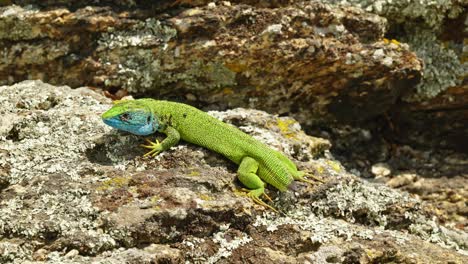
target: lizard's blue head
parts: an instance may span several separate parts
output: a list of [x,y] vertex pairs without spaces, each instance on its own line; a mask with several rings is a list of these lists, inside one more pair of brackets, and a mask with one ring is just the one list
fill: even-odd
[[159,127],[159,123],[156,116],[143,100],[139,100],[126,100],[118,102],[109,110],[102,114],[102,118],[104,123],[114,128],[132,133],[138,135],[149,135],[155,133]]

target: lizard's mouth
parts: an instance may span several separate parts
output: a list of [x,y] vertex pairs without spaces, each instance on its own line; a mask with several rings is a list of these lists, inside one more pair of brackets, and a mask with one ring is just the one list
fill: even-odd
[[116,127],[117,125],[118,120],[117,120],[113,118],[102,118],[103,122],[107,125],[111,126],[112,127]]

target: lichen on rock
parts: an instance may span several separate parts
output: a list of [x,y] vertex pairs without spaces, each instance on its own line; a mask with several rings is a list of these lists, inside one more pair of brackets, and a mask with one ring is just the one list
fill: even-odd
[[[467,70],[467,66],[462,53],[461,49],[456,46],[463,46],[463,40],[456,36],[456,42],[441,38],[445,31],[450,31],[447,25],[449,20],[454,20],[463,23],[462,19],[466,10],[466,3],[460,0],[443,0],[439,1],[427,0],[417,1],[395,0],[380,0],[376,1],[358,0],[333,0],[328,2],[357,6],[367,11],[386,17],[388,19],[390,28],[388,35],[410,45],[412,50],[424,61],[425,67],[422,82],[418,84],[414,92],[406,93],[405,100],[413,102],[418,101],[423,101],[433,98],[450,87],[454,87],[460,84],[465,77],[464,75]],[[459,26],[462,31],[463,27]]]
[[[11,86],[0,87],[0,141],[0,261],[7,263],[33,263],[39,261],[54,263],[78,263],[101,262],[111,263],[157,261],[172,263],[203,261],[230,263],[260,255],[266,261],[292,263],[309,259],[320,259],[323,250],[340,244],[341,250],[334,253],[341,260],[351,259],[350,254],[356,246],[380,253],[375,256],[357,253],[359,257],[374,260],[380,255],[397,251],[406,259],[417,250],[431,250],[439,254],[422,254],[418,259],[431,262],[439,260],[441,254],[447,259],[458,262],[465,258],[461,253],[466,253],[466,234],[449,227],[443,227],[419,199],[410,197],[396,190],[358,180],[331,156],[329,141],[308,136],[293,118],[270,115],[259,110],[235,109],[224,112],[209,112],[214,116],[232,124],[261,141],[283,152],[296,162],[299,168],[315,175],[327,183],[315,186],[297,181],[289,191],[282,193],[268,187],[267,191],[274,200],[273,205],[286,214],[278,215],[254,203],[236,190],[242,187],[236,180],[236,166],[222,157],[205,149],[184,142],[154,158],[142,158],[143,150],[137,148],[143,138],[114,131],[102,123],[99,115],[111,105],[109,100],[86,88],[55,87],[38,81],[27,81]],[[383,240],[391,241],[392,248],[378,242]],[[414,246],[410,252],[405,245]]]
[[[388,26],[386,19],[352,6],[335,6],[316,1],[304,2],[300,1],[271,3],[277,8],[256,7],[253,1],[238,4],[197,2],[176,3],[175,12],[164,11],[170,2],[146,3],[135,2],[130,11],[125,9],[126,3],[120,1],[108,7],[105,2],[97,1],[95,6],[85,6],[64,1],[60,9],[57,3],[49,3],[50,8],[41,9],[42,3],[35,3],[34,7],[5,6],[1,10],[8,15],[0,16],[0,23],[8,33],[0,41],[6,47],[0,52],[4,59],[0,61],[0,83],[9,84],[26,79],[38,79],[57,84],[66,84],[75,87],[86,85],[103,88],[112,92],[119,90],[136,94],[149,94],[162,98],[182,98],[203,104],[209,103],[219,109],[238,107],[253,107],[279,114],[291,113],[301,122],[312,123],[319,119],[355,119],[353,112],[365,108],[364,115],[359,115],[363,120],[385,112],[405,89],[411,89],[419,80],[422,64],[404,44],[396,48],[381,42]],[[22,31],[21,22],[33,28],[33,32],[13,33]],[[379,98],[379,107],[370,107],[375,103],[374,96]],[[385,56],[373,56],[378,49]],[[347,109],[338,112],[337,108]]]
[[417,85],[415,93],[409,94],[406,96],[405,100],[410,101],[422,101],[433,98],[449,88],[461,84],[463,78],[461,77],[468,71],[468,64],[462,64],[461,59],[453,50],[447,47],[441,41],[437,39],[435,33],[425,30],[419,30],[414,32],[414,34],[408,34],[407,39],[403,39],[412,46],[412,48],[415,52],[425,63],[423,82]]
[[109,28],[107,33],[104,33],[98,42],[97,54],[99,62],[105,65],[111,65],[118,67],[118,76],[106,79],[104,83],[108,86],[122,87],[131,92],[135,92],[141,89],[147,89],[154,86],[156,82],[164,82],[164,76],[161,76],[160,61],[158,58],[161,55],[156,51],[163,52],[168,48],[168,42],[177,35],[175,30],[167,26],[161,25],[160,21],[151,18],[137,23],[127,30],[118,30]]
[[398,23],[407,23],[413,21],[421,20],[428,26],[434,29],[440,29],[445,19],[450,18],[455,18],[463,12],[463,0],[421,0],[417,1],[397,0],[378,0],[374,1],[370,0],[328,0],[328,2],[357,5],[367,11],[381,15]]

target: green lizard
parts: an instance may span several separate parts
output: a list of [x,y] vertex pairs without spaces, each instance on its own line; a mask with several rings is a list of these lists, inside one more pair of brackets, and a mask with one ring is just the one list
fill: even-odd
[[177,144],[180,139],[207,148],[224,156],[239,165],[237,173],[239,181],[248,188],[247,195],[255,202],[276,211],[275,209],[260,199],[261,194],[271,201],[265,192],[265,182],[282,191],[286,190],[293,180],[311,182],[304,178],[305,173],[297,170],[296,165],[281,153],[270,148],[264,144],[229,124],[224,123],[202,111],[186,104],[150,99],[139,99],[133,100],[118,101],[112,108],[102,114],[103,122],[117,129],[144,136],[160,131],[168,136],[161,142],[157,141],[153,142],[147,139],[148,145],[141,145],[150,150],[143,156],[153,156]]

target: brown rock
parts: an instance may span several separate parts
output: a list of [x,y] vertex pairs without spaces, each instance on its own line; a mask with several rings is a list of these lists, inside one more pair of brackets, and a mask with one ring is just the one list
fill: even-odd
[[304,2],[274,9],[222,4],[193,8],[169,15],[161,13],[155,16],[140,6],[131,12],[105,7],[83,7],[73,11],[63,8],[33,11],[14,6],[0,8],[0,43],[5,47],[0,53],[6,60],[0,61],[0,78],[5,84],[27,79],[41,79],[51,83],[75,86],[89,85],[111,90],[125,89],[131,92],[168,98],[183,97],[187,94],[194,94],[199,102],[221,107],[250,106],[280,114],[291,113],[301,122],[311,124],[318,118],[334,118],[347,121],[363,120],[385,112],[403,92],[418,82],[422,65],[405,44],[395,44],[383,40],[387,20],[352,7],[334,7],[316,2]]

